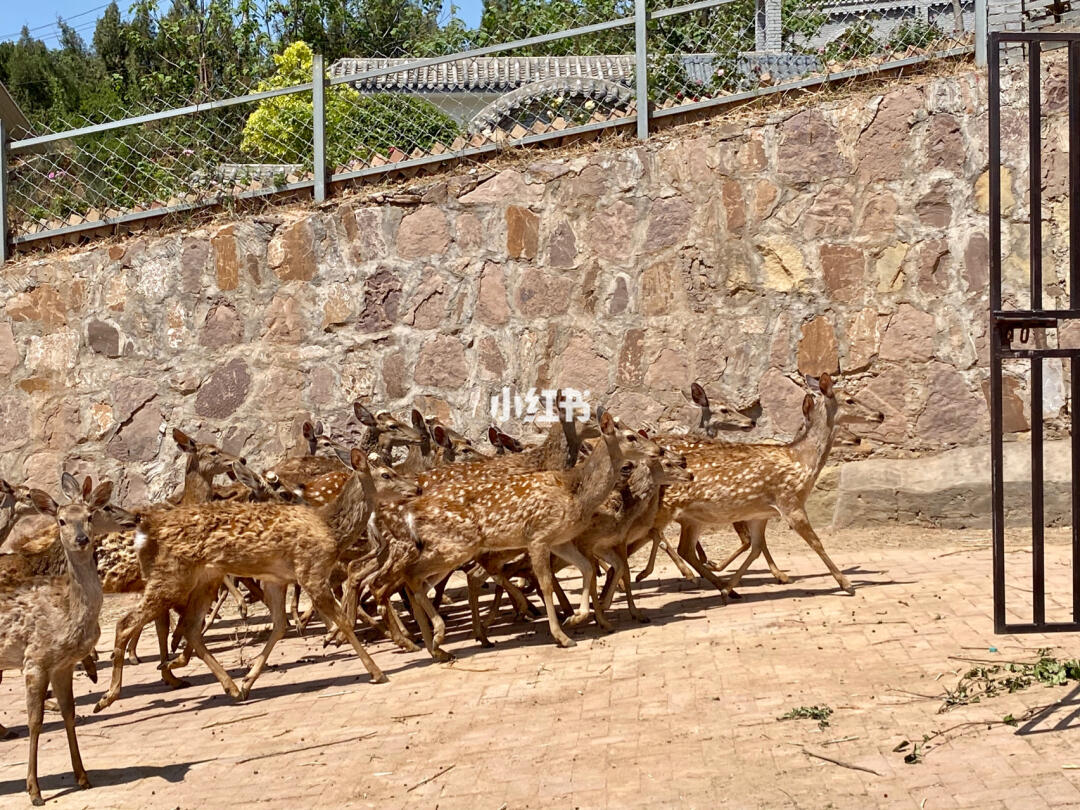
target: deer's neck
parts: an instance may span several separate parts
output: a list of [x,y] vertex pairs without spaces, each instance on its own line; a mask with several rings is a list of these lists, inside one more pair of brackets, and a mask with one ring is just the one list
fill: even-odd
[[354,471],[349,477],[338,498],[323,513],[324,519],[342,547],[348,546],[357,540],[364,529],[373,509],[377,495],[374,483],[369,475]]
[[808,425],[806,424],[803,430],[789,445],[792,455],[808,471],[811,482],[815,482],[830,454],[835,432],[835,421],[837,406],[834,399],[823,397],[815,403]]
[[213,499],[213,475],[201,468],[197,460],[193,458],[186,465],[183,490],[177,502],[184,505],[191,504],[206,503]]
[[532,450],[524,451],[528,453],[535,469],[540,470],[557,470],[566,468],[568,449],[567,434],[561,422],[552,424],[545,439],[541,445]]
[[92,553],[72,554],[65,549],[70,585],[69,597],[70,597],[69,609],[71,617],[80,625],[87,623],[92,619],[96,624],[103,602],[103,592],[101,583]]
[[590,515],[600,507],[610,494],[618,481],[618,470],[622,463],[623,458],[616,445],[610,445],[605,453],[599,446],[592,452],[586,462],[573,468],[569,473],[570,489],[579,505],[581,514]]

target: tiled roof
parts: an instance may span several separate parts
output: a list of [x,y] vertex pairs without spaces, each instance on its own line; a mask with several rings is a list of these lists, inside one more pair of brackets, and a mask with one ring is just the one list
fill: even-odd
[[[602,55],[597,56],[529,57],[477,57],[418,68],[413,68],[352,82],[357,89],[372,91],[451,92],[503,92],[546,79],[583,77],[613,81],[628,84],[632,81],[634,69],[634,55]],[[342,58],[330,67],[331,77],[341,77],[416,62],[416,58]]]

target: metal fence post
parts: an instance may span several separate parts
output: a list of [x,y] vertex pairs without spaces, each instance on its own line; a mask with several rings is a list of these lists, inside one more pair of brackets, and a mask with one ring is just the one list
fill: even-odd
[[9,159],[6,128],[2,119],[0,122],[0,265],[9,259],[8,222],[7,214],[8,208],[8,157]]
[[326,198],[326,175],[325,132],[325,92],[326,82],[323,56],[320,52],[313,55],[312,87],[313,97],[313,193],[315,202],[323,202]]
[[648,139],[649,121],[648,75],[647,52],[647,19],[646,0],[635,0],[635,34],[637,117],[637,135],[640,140]]
[[987,67],[987,0],[975,0],[974,21],[975,56],[976,66]]

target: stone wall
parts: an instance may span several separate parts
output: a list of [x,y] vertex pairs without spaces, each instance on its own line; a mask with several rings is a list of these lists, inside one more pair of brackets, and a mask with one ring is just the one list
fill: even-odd
[[[145,236],[12,263],[1,270],[0,334],[0,476],[54,486],[60,466],[114,476],[129,503],[164,495],[178,482],[180,466],[165,427],[179,425],[265,461],[299,449],[299,422],[313,413],[344,434],[353,397],[400,411],[415,403],[476,434],[488,421],[489,396],[503,386],[577,386],[631,421],[663,426],[694,417],[684,393],[693,379],[734,406],[760,409],[758,436],[786,436],[798,426],[801,390],[790,374],[840,372],[845,387],[888,414],[884,425],[858,432],[863,456],[909,456],[987,441],[987,173],[985,82],[974,71],[895,84],[885,94],[856,94],[825,103],[677,127],[646,143],[611,142],[570,154],[536,153],[496,172],[485,166],[426,180],[382,203],[352,198],[191,231]],[[1020,97],[1004,110],[1006,274],[1015,297],[1027,282],[1026,115]],[[1049,256],[1064,247],[1066,100],[1063,64],[1051,57],[1047,66],[1044,175]],[[1007,428],[1022,433],[1029,423],[1023,370],[1007,378]],[[1063,366],[1048,360],[1045,411],[1053,426],[1066,405]],[[1046,304],[1060,305],[1065,286],[1046,262]]]

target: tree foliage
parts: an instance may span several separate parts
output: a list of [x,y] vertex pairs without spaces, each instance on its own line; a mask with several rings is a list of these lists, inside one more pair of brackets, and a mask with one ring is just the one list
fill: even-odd
[[[428,102],[409,95],[389,94],[363,95],[347,84],[338,84],[327,89],[325,100],[327,159],[331,166],[342,166],[354,159],[369,159],[375,152],[387,153],[393,147],[410,150],[418,146],[427,150],[436,140],[447,144],[453,140],[459,129],[456,123]],[[243,130],[241,149],[255,158],[283,163],[308,163],[312,150],[313,108],[310,94],[293,93],[263,100],[248,118]],[[258,85],[258,92],[287,87],[310,81],[313,62],[312,49],[301,40],[289,46],[283,54],[274,57],[277,69],[272,78]]]

